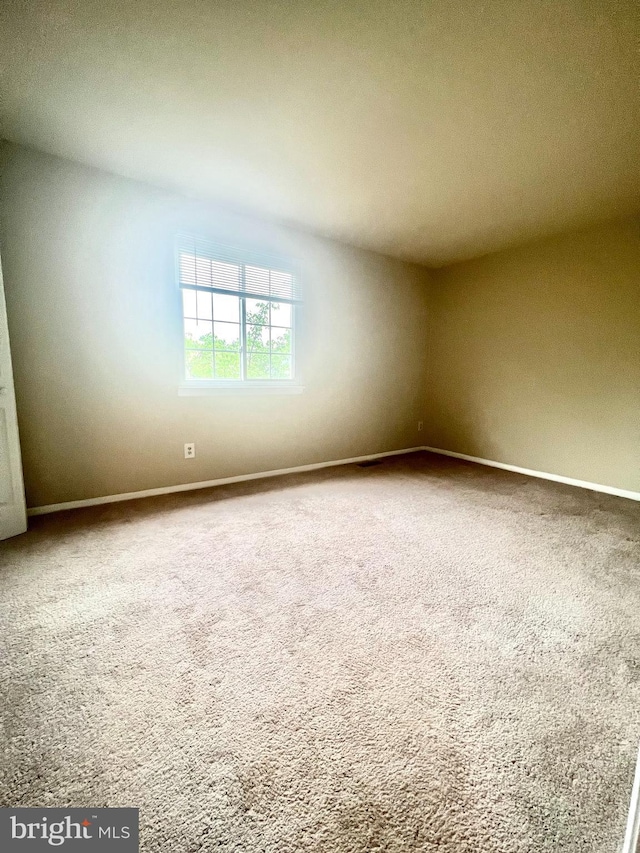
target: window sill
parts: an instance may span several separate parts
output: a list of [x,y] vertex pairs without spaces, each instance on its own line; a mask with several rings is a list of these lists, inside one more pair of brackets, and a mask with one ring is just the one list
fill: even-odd
[[179,385],[178,396],[217,396],[240,395],[293,395],[303,393],[306,386],[291,382],[232,382],[221,382],[193,381]]

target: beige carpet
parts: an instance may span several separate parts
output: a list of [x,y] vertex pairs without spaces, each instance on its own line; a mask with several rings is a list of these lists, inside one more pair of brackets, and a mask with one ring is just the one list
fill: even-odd
[[640,728],[640,506],[632,502],[421,453],[365,468],[355,466],[33,519],[31,532],[3,545],[1,574],[3,747],[0,762],[1,805],[139,806],[144,851],[268,853],[381,851],[615,853],[622,841]]

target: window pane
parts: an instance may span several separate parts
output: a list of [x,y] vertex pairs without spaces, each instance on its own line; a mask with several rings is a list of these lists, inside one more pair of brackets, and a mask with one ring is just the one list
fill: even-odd
[[235,323],[239,323],[240,319],[240,301],[239,297],[217,294],[213,294],[213,303],[214,319],[217,321],[223,321]]
[[197,315],[198,319],[212,319],[212,305],[211,298],[212,294],[202,291],[196,291],[197,305]]
[[196,291],[187,289],[182,289],[183,303],[183,313],[184,317],[189,317],[196,318]]
[[240,353],[222,352],[216,351],[215,356],[215,379],[230,379],[237,380],[241,379]]
[[270,378],[270,360],[268,354],[256,353],[248,353],[247,358],[247,378],[252,379],[266,379]]
[[253,266],[245,266],[245,279],[246,289],[250,291],[256,289],[261,293],[269,293],[269,269]]
[[199,351],[193,350],[187,350],[185,354],[186,372],[188,379],[213,379],[213,352],[203,350]]
[[215,322],[214,326],[215,348],[218,349],[239,351],[240,347],[240,325],[237,323]]
[[270,321],[272,325],[287,327],[291,327],[292,308],[291,304],[278,302],[271,302],[271,317]]
[[[247,266],[243,269],[241,265],[197,257],[183,253],[179,259],[181,277],[202,285],[226,287],[240,287],[244,275],[247,287],[265,291],[265,297],[251,298],[182,288],[186,374],[187,378],[200,379],[241,380],[243,372],[243,359],[246,359],[246,380],[287,380],[293,377],[293,322],[294,308],[292,304],[269,299],[269,294],[279,287],[288,288],[291,284],[291,275],[258,266]],[[244,339],[246,346],[246,355],[242,355],[241,346]],[[241,326],[243,315],[246,319],[244,334]]]
[[246,315],[247,323],[256,324],[269,325],[269,302],[246,298]]
[[270,341],[270,330],[268,326],[263,326],[247,325],[247,347],[248,351],[269,351]]
[[190,348],[206,348],[213,349],[212,324],[210,321],[200,321],[184,319],[185,343],[185,347]]
[[281,355],[273,354],[271,358],[271,378],[276,379],[287,379],[291,378],[291,356],[287,355]]
[[291,353],[291,330],[277,327],[271,327],[271,350],[275,353]]

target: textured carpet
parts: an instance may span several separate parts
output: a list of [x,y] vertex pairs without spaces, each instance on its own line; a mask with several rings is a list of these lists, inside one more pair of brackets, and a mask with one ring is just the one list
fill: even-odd
[[356,466],[36,518],[29,533],[3,544],[1,560],[2,710],[1,804],[11,806],[138,806],[141,814],[142,850],[259,853],[390,851],[615,852],[623,837],[640,726],[640,507],[633,502],[420,453],[364,468]]

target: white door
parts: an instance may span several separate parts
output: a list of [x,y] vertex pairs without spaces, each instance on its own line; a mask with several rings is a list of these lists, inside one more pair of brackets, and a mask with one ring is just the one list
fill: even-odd
[[22,533],[27,529],[26,512],[15,398],[2,273],[0,265],[0,540]]

